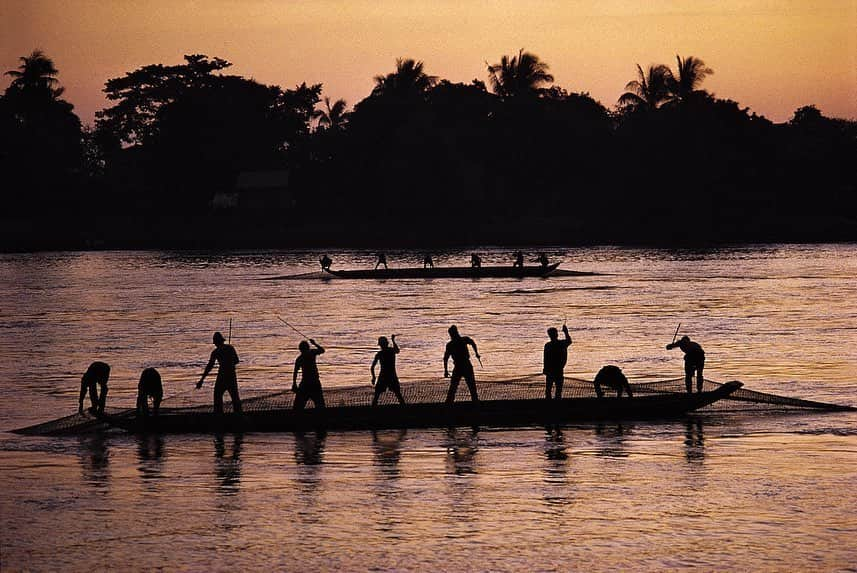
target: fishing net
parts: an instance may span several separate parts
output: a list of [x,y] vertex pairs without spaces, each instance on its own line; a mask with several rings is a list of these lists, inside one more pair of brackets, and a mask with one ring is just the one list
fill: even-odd
[[[740,388],[729,396],[702,408],[698,412],[797,412],[854,410],[851,407],[787,397]],[[478,380],[477,387],[480,400],[512,400],[544,398],[545,387],[543,375],[534,374],[517,378],[498,380]],[[105,430],[109,425],[86,411],[18,430],[18,433],[32,435],[73,435]],[[274,391],[264,389],[240,388],[244,413],[280,411],[292,409],[295,395],[289,390]],[[445,401],[449,387],[448,378],[401,381],[402,393],[407,403],[439,404]],[[165,399],[161,405],[160,415],[203,413],[213,413],[213,408],[210,401],[210,393],[185,393]],[[374,390],[369,384],[360,386],[333,387],[323,390],[327,407],[371,406]],[[680,394],[686,392],[683,377],[669,380],[631,384],[634,395],[659,395]],[[576,378],[566,378],[563,389],[563,398],[596,398],[593,382]],[[108,408],[105,413],[112,416],[129,417],[134,416],[134,409]],[[470,397],[466,384],[462,381],[457,389],[456,402],[469,401]],[[381,405],[398,403],[392,392],[386,392],[378,399]],[[703,390],[710,391],[720,387],[721,383],[705,380]],[[228,400],[224,406],[226,412],[232,411]],[[611,389],[605,388],[605,395],[611,395]],[[313,408],[311,401],[306,407]]]

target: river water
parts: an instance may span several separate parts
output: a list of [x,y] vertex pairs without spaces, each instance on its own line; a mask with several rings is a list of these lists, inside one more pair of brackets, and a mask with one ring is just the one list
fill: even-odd
[[[677,327],[706,347],[706,375],[713,380],[741,380],[751,389],[830,402],[857,405],[857,245],[766,245],[707,250],[664,250],[613,248],[549,249],[569,269],[598,271],[600,276],[533,279],[398,281],[296,280],[266,281],[259,278],[315,272],[319,252],[97,252],[0,255],[0,564],[3,570],[180,569],[205,570],[659,570],[692,567],[705,570],[854,570],[857,559],[857,413],[781,415],[704,414],[664,423],[580,424],[559,428],[467,428],[378,432],[137,437],[114,433],[76,438],[22,437],[6,431],[74,412],[81,373],[96,358],[112,364],[110,405],[132,405],[140,370],[152,365],[162,372],[167,396],[206,403],[211,389],[192,390],[210,351],[212,331],[232,329],[242,388],[288,388],[299,336],[277,320],[278,315],[331,349],[318,361],[325,386],[366,384],[376,337],[398,332],[400,376],[441,385],[443,346],[450,323],[475,339],[485,362],[477,377],[499,379],[539,372],[545,328],[567,319],[574,341],[566,374],[591,379],[602,364],[618,364],[634,382],[681,376],[681,353],[663,349]],[[372,266],[372,252],[331,251],[335,269]],[[420,265],[422,253],[388,252],[391,266]],[[436,265],[467,263],[469,251],[435,253]],[[510,264],[509,251],[482,247],[484,263]]]

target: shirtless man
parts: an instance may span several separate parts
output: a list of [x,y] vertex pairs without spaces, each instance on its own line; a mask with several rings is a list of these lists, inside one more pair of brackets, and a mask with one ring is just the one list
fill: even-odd
[[[405,403],[401,391],[396,369],[396,356],[400,351],[396,341],[395,335],[391,335],[392,345],[391,348],[386,337],[379,337],[378,342],[380,349],[376,354],[370,368],[372,379],[372,384],[375,388],[372,405],[376,406],[380,395],[388,389],[392,391],[401,404]],[[380,373],[377,378],[376,384],[375,366],[380,363]]]
[[223,414],[223,393],[229,392],[234,412],[238,414],[242,411],[237,382],[236,366],[240,361],[236,351],[232,345],[227,344],[221,332],[215,332],[213,336],[213,342],[216,347],[212,352],[209,360],[200,379],[196,385],[197,389],[201,388],[206,377],[217,362],[218,370],[214,386],[214,411],[218,414]]
[[[470,392],[471,398],[474,402],[478,401],[474,370],[472,365],[467,347],[472,346],[475,356],[480,359],[476,343],[469,337],[460,335],[456,326],[452,325],[448,330],[450,340],[447,344],[444,356],[444,377],[450,377],[450,385],[447,397],[446,403],[453,403],[460,380],[464,378]],[[448,361],[451,356],[454,362],[454,366],[451,377],[448,368]]]

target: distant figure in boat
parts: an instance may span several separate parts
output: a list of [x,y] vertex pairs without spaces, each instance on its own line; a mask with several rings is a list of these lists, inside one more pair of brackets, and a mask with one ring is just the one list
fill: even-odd
[[470,392],[471,398],[474,402],[478,401],[474,370],[472,365],[467,347],[472,346],[475,356],[480,359],[476,343],[469,337],[460,335],[456,326],[452,325],[448,330],[450,340],[447,344],[444,356],[444,377],[450,377],[448,366],[449,357],[453,358],[454,364],[446,403],[453,403],[460,380],[464,378]]
[[[316,360],[317,356],[324,353],[325,349],[312,339],[308,341],[300,341],[299,348],[300,354],[296,360],[294,366],[292,390],[296,395],[294,402],[294,410],[303,410],[308,400],[312,400],[315,408],[325,408],[325,403]],[[301,384],[297,384],[298,371],[302,371]],[[314,347],[310,347],[310,342]]]
[[108,390],[107,385],[110,373],[110,366],[103,362],[97,361],[90,364],[87,370],[81,378],[81,384],[79,396],[79,413],[83,413],[83,403],[85,397],[88,391],[91,404],[89,411],[94,414],[100,414],[104,412]]
[[542,268],[545,268],[549,266],[549,261],[547,255],[543,252],[538,254],[538,257],[533,261],[539,263]]
[[387,262],[386,254],[382,252],[378,253],[375,267],[376,271],[380,265],[383,265],[385,269],[388,269]]
[[216,347],[212,352],[209,360],[200,379],[196,385],[197,389],[201,388],[206,377],[217,362],[218,368],[214,386],[213,398],[214,412],[218,414],[223,414],[223,393],[229,392],[234,413],[241,413],[242,409],[238,389],[236,366],[240,361],[236,351],[232,345],[227,344],[221,332],[215,332],[212,339]]
[[515,254],[515,259],[513,263],[513,268],[519,268],[523,269],[524,265],[524,255],[522,251],[518,250]]
[[428,253],[424,255],[423,264],[425,269],[426,268],[434,268],[434,265],[433,260],[431,254]]
[[329,271],[331,265],[333,261],[325,254],[319,260],[321,267],[322,271]]
[[152,398],[152,411],[153,415],[158,415],[160,404],[163,398],[163,389],[161,376],[155,368],[145,368],[142,373],[138,385],[138,392],[136,408],[138,416],[149,416],[149,398]]
[[477,269],[481,268],[482,264],[481,258],[477,253],[473,253],[471,256],[471,267],[475,269]]
[[621,369],[613,365],[608,365],[601,368],[594,379],[594,383],[595,391],[598,397],[602,398],[604,394],[602,389],[602,385],[617,391],[617,397],[621,397],[624,389],[629,398],[633,397],[632,391],[628,381]]
[[545,397],[549,401],[552,397],[552,388],[555,384],[556,389],[555,394],[555,399],[561,399],[564,379],[564,368],[567,362],[567,356],[568,348],[572,343],[567,326],[563,324],[562,329],[564,336],[563,340],[558,340],[558,332],[556,328],[552,327],[547,329],[549,340],[544,346],[543,374],[546,376]]
[[[400,352],[395,335],[391,336],[392,344],[391,348],[387,338],[383,336],[379,337],[378,342],[380,349],[376,354],[370,368],[372,379],[372,384],[375,388],[372,405],[376,406],[380,395],[388,389],[392,391],[401,404],[405,403],[401,391],[396,369],[396,355]],[[375,366],[380,363],[380,371],[376,384]]]
[[686,389],[688,393],[692,393],[692,381],[695,372],[697,379],[697,391],[702,392],[704,379],[703,374],[705,355],[703,348],[697,343],[692,341],[688,336],[684,336],[678,341],[667,345],[665,349],[670,350],[677,347],[684,351],[685,379]]

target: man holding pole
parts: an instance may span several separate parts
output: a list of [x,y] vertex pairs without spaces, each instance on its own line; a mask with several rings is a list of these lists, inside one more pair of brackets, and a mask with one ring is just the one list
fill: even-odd
[[201,388],[206,377],[214,366],[215,362],[219,363],[214,388],[214,411],[218,414],[223,414],[223,394],[228,391],[232,402],[233,412],[238,413],[242,411],[237,382],[236,366],[240,361],[236,351],[232,345],[228,344],[220,332],[215,332],[213,336],[213,342],[216,347],[212,352],[209,360],[199,381],[196,385],[197,389]]
[[564,335],[564,339],[559,341],[557,329],[553,327],[547,329],[547,333],[549,337],[549,341],[544,345],[543,362],[543,373],[546,377],[545,398],[549,401],[552,397],[552,386],[556,386],[555,399],[561,400],[564,377],[564,368],[567,362],[567,356],[568,348],[572,343],[567,326],[563,324],[562,328]]
[[705,355],[703,348],[698,343],[694,342],[687,336],[683,336],[679,341],[667,345],[665,349],[670,350],[676,347],[680,348],[684,353],[685,375],[685,381],[687,393],[692,393],[692,380],[695,372],[697,379],[697,391],[702,392],[704,379],[703,374]]

